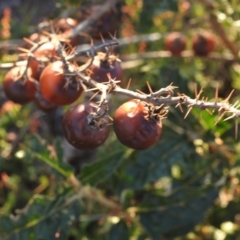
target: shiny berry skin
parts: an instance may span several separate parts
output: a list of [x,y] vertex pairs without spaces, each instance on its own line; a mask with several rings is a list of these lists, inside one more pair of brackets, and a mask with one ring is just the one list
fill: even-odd
[[168,34],[166,38],[165,39],[165,46],[166,50],[170,51],[173,54],[171,55],[177,56],[181,55],[182,51],[184,51],[186,47],[186,40],[185,36],[181,33],[177,32],[173,32],[169,34]]
[[123,104],[116,110],[113,121],[113,128],[116,135],[119,141],[124,145],[130,148],[138,150],[145,149],[150,147],[156,143],[161,135],[162,129],[162,125],[161,120],[156,118],[149,115],[149,107],[148,103],[135,99],[133,99]]
[[[29,40],[35,43],[39,42],[43,40],[47,40],[47,37],[46,36],[39,33],[32,33],[28,38]],[[25,45],[26,48],[29,49],[33,46],[33,45],[28,42],[26,42]]]
[[69,43],[71,48],[72,47],[79,45],[82,39],[82,36],[78,35],[69,39],[69,36],[70,36],[74,28],[75,27],[76,27],[78,23],[77,20],[76,20],[72,18],[62,18],[58,20],[55,25],[56,32],[63,38],[64,38],[68,39],[69,42],[67,44],[63,42],[63,46],[65,46],[67,51],[68,49],[69,51]]
[[79,149],[91,149],[96,148],[103,144],[107,138],[110,132],[109,119],[107,116],[102,117],[99,121],[95,122],[91,120],[91,113],[96,113],[97,108],[95,104],[90,102],[91,103],[87,102],[82,104],[77,105],[71,108],[64,114],[62,124],[63,128],[63,132],[66,139],[70,144]]
[[44,98],[40,92],[36,92],[35,96],[34,101],[37,107],[41,110],[46,113],[48,113],[56,109],[57,107],[56,105],[48,101]]
[[29,60],[29,68],[30,68],[32,72],[32,76],[35,80],[39,81],[40,74],[41,70],[40,65],[37,60],[32,58],[32,59]]
[[57,21],[55,25],[55,27],[58,34],[59,32],[62,33],[71,29],[72,29],[77,26],[78,22],[74,19],[72,18],[62,18],[58,20]]
[[27,75],[27,79],[23,78],[23,74],[26,68],[27,67],[24,66],[20,67],[15,67],[9,70],[5,76],[3,82],[3,88],[6,95],[8,99],[16,103],[21,104],[25,104],[33,100],[35,95],[36,89],[35,85],[33,81],[32,81],[28,79],[32,77],[32,72],[30,68],[28,68]]
[[32,58],[31,60],[30,58],[29,66],[32,70],[34,75],[34,78],[38,81],[46,63],[45,64],[43,63],[41,64],[37,61],[49,60],[49,61],[53,59],[55,55],[56,56],[57,56],[57,52],[54,46],[51,42],[46,42],[38,48],[36,50],[34,53],[34,57],[37,59]]
[[66,76],[64,73],[64,66],[62,62],[61,61],[57,61],[52,63],[51,63],[43,70],[41,74],[39,84],[40,82],[40,91],[45,99],[52,103],[56,105],[67,105],[72,103],[78,99],[78,98],[81,94],[83,90],[78,84],[74,76]]
[[193,36],[192,41],[192,49],[195,55],[200,56],[206,56],[214,50],[216,46],[216,41],[214,37],[211,33],[207,32],[201,32],[203,33],[199,33]]
[[105,53],[99,52],[94,58],[93,62],[89,69],[90,75],[90,77],[94,80],[98,82],[108,82],[109,80],[108,74],[110,74],[110,75],[112,79],[121,80],[123,79],[123,71],[121,67],[120,62],[117,58],[117,57],[113,55],[107,56]]
[[52,42],[47,42],[38,47],[34,53],[34,56],[38,58],[47,57],[50,59],[54,57],[54,56],[58,54],[57,53],[56,49]]

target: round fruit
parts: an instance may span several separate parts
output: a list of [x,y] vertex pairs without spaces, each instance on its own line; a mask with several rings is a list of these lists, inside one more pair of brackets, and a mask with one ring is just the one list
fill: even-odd
[[51,42],[47,42],[43,44],[38,48],[36,50],[34,53],[34,55],[37,59],[38,58],[46,57],[50,59],[54,57],[54,56],[58,54],[57,53],[56,49],[53,43]]
[[113,125],[114,131],[119,141],[127,147],[140,150],[140,149],[144,149],[148,148],[153,145],[157,142],[161,134],[162,130],[162,124],[159,115],[155,113],[154,106],[146,102],[135,99],[133,99],[121,105],[116,111],[114,116]]
[[77,148],[82,149],[91,149],[96,148],[103,144],[107,138],[110,131],[109,120],[108,116],[98,117],[97,112],[97,106],[93,103],[86,102],[82,104],[75,106],[71,108],[64,114],[63,121],[63,132],[65,137],[70,144]]
[[63,40],[63,46],[67,49],[65,50],[69,51],[69,46],[71,50],[71,48],[81,44],[82,40],[84,39],[81,35],[77,35],[71,38],[70,37],[73,30],[71,29],[70,29],[58,35],[60,36],[64,39],[66,39],[69,41],[65,42]]
[[3,82],[3,88],[6,95],[10,100],[16,103],[23,104],[27,103],[33,100],[35,95],[36,89],[34,82],[29,78],[32,78],[32,71],[29,67],[27,70],[27,77],[26,79],[23,75],[26,68],[27,67],[21,66],[23,67],[15,67],[9,70],[5,76]]
[[54,104],[45,99],[40,92],[36,92],[35,96],[34,101],[37,107],[42,110],[42,111],[47,113],[52,111],[56,109],[57,106]]
[[170,51],[172,54],[173,55],[178,56],[182,53],[181,52],[185,50],[186,46],[186,39],[184,35],[178,32],[173,32],[169,34],[168,34],[166,38],[165,39],[165,46],[166,50]]
[[38,48],[36,50],[34,53],[34,57],[37,59],[32,58],[31,60],[30,58],[29,66],[32,70],[34,75],[34,78],[39,81],[40,76],[46,64],[46,62],[44,63],[45,62],[40,63],[39,61],[49,60],[49,61],[53,59],[57,54],[57,52],[54,46],[51,42],[47,42],[43,44]]
[[192,48],[195,55],[200,56],[206,56],[215,49],[216,45],[216,41],[214,37],[211,33],[207,32],[201,32],[203,33],[199,33],[193,36],[192,41]]
[[73,27],[77,26],[78,22],[75,19],[71,18],[62,18],[60,19],[56,22],[55,27],[58,34],[58,32],[62,33],[69,30],[75,28]]
[[44,98],[50,102],[56,105],[67,105],[73,103],[81,94],[83,90],[79,85],[79,84],[76,79],[75,76],[66,76],[64,73],[64,65],[61,61],[57,61],[52,63],[51,63],[43,70],[41,75],[40,78],[40,90]]
[[32,72],[32,75],[35,80],[39,81],[40,74],[41,70],[41,69],[40,65],[41,66],[37,60],[33,58],[32,57],[29,61],[29,65],[28,65]]
[[112,55],[108,55],[104,53],[100,52],[94,57],[94,58],[93,62],[89,69],[90,69],[90,77],[94,80],[98,82],[108,82],[109,80],[108,74],[112,79],[121,80],[123,79],[123,71],[120,64],[120,60],[118,60],[116,56]]
[[[48,38],[44,35],[39,33],[34,32],[36,33],[32,33],[28,38],[30,40],[35,43],[37,43],[43,40],[45,40]],[[28,42],[26,42],[25,45],[26,48],[29,49],[33,46],[33,45]]]

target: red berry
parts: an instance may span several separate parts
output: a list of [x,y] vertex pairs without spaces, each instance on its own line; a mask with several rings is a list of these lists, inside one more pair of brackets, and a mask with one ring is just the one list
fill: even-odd
[[27,67],[23,66],[21,67],[15,67],[9,70],[7,74],[5,76],[3,82],[3,88],[6,95],[9,99],[16,103],[23,104],[27,103],[33,100],[35,95],[36,89],[34,82],[31,80],[32,76],[32,71],[29,67],[27,70],[27,75],[26,79],[24,75],[23,75],[26,68]]
[[38,47],[34,53],[34,55],[36,58],[49,57],[47,58],[51,59],[58,54],[57,53],[57,52],[55,47],[53,43],[51,42],[47,42]]
[[50,42],[47,42],[43,44],[38,48],[36,50],[34,53],[34,57],[37,59],[30,59],[29,66],[32,69],[34,78],[39,81],[40,76],[43,70],[46,63],[39,63],[38,61],[50,60],[54,59],[54,56],[57,56],[57,52],[54,45]]
[[72,18],[62,18],[58,20],[55,25],[56,30],[57,34],[58,32],[62,38],[65,38],[69,40],[66,44],[66,42],[64,43],[63,41],[63,46],[67,49],[65,50],[69,50],[69,47],[74,47],[80,44],[83,37],[79,35],[76,35],[76,36],[69,39],[69,37],[71,34],[73,30],[78,24],[77,20],[76,20]]
[[[47,40],[47,37],[45,35],[38,33],[33,33],[27,38],[30,40],[35,43],[37,43],[43,40]],[[25,45],[26,48],[29,49],[33,46],[33,45],[28,42],[26,42]]]
[[93,118],[97,115],[97,106],[93,103],[89,103],[87,102],[73,107],[68,110],[64,115],[63,120],[63,129],[64,135],[68,142],[75,147],[81,149],[89,149],[96,148],[103,144],[107,138],[110,132],[109,119],[106,115],[98,119]]
[[62,33],[69,30],[75,28],[73,27],[77,26],[78,22],[75,19],[71,18],[62,18],[58,20],[55,25],[56,31],[58,34],[59,32]]
[[36,92],[35,96],[34,101],[37,107],[42,110],[42,111],[47,113],[52,111],[58,107],[54,104],[45,99],[40,92]]
[[216,45],[216,41],[214,37],[211,33],[207,32],[201,32],[203,33],[199,33],[193,36],[192,41],[192,48],[195,55],[200,56],[206,56],[215,49]]
[[43,71],[40,77],[40,90],[44,98],[50,102],[56,105],[67,105],[72,103],[78,99],[78,98],[81,94],[83,90],[79,85],[77,81],[75,76],[66,76],[64,72],[64,64],[60,61],[55,61],[57,62],[50,63]]
[[173,32],[169,34],[168,34],[166,38],[165,39],[165,46],[166,50],[170,51],[172,54],[173,55],[178,56],[185,50],[186,46],[186,40],[185,36],[181,33],[177,32]]
[[154,111],[154,106],[146,102],[135,99],[133,99],[121,105],[116,111],[114,116],[113,125],[114,130],[117,137],[120,142],[126,146],[130,148],[137,149],[144,149],[148,148],[153,145],[157,142],[161,134],[162,130],[162,124],[160,119],[155,114],[151,115]]
[[93,62],[89,69],[90,75],[90,77],[94,80],[98,82],[108,82],[109,80],[108,74],[109,74],[112,79],[121,80],[123,79],[123,71],[120,64],[120,61],[116,56],[112,55],[107,56],[107,54],[100,52],[94,57],[94,58]]

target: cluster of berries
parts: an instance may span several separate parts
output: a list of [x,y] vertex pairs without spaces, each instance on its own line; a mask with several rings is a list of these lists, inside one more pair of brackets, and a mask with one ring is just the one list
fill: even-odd
[[[194,55],[199,56],[203,56],[201,57],[207,56],[215,49],[216,45],[216,40],[214,36],[209,32],[205,31],[196,34],[192,37],[191,42],[192,52],[193,50]],[[165,46],[166,50],[170,51],[173,56],[180,56],[182,52],[186,49],[187,41],[185,35],[180,32],[173,32],[169,34],[168,34],[165,39]]]

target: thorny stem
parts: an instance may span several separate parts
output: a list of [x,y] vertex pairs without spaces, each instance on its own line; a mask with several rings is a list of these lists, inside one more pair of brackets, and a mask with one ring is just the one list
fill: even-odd
[[[71,61],[75,59],[78,55],[85,54],[91,57],[92,60],[96,52],[106,47],[119,45],[117,39],[114,39],[96,46],[93,46],[85,50],[76,51],[70,55],[66,56],[64,61]],[[6,63],[0,64],[0,69],[9,69],[15,66],[26,66],[28,60],[22,60],[24,61],[19,61],[12,63]],[[45,40],[35,45],[29,50],[29,54],[32,58],[33,57],[32,54],[33,53],[42,45],[48,41]],[[91,65],[91,62],[87,63]],[[50,61],[48,60],[46,58],[46,61]],[[40,60],[44,62],[45,60]],[[58,47],[57,49],[59,49]]]
[[97,21],[100,17],[113,8],[114,8],[117,0],[109,0],[104,4],[103,4],[101,8],[96,12],[93,14],[88,18],[82,22],[77,26],[74,29],[71,33],[69,37],[69,38],[73,38],[77,36],[80,33],[84,31],[86,32],[86,29],[93,23]]
[[[128,64],[128,61],[143,59],[168,58],[173,58],[173,57],[169,51],[154,51],[152,52],[140,53],[132,54],[125,56],[121,57],[121,61],[122,60],[124,65]],[[85,54],[91,57],[93,53],[98,51],[104,48],[104,47],[115,46],[115,45],[119,46],[117,41],[113,40],[112,41],[108,42],[107,42],[97,46],[94,46],[85,50],[80,49],[79,51],[76,51],[70,55],[66,56],[66,60],[70,61],[73,60],[83,54]],[[216,52],[212,52],[208,57],[202,56],[197,56],[199,58],[204,58],[204,59],[212,61],[212,60],[221,61],[223,60],[231,62],[239,62],[239,59],[235,59],[230,55],[222,55]],[[26,66],[27,62],[27,60],[21,60],[23,61],[19,61],[12,63],[1,63],[0,65],[0,69],[4,69],[6,70],[11,68],[15,66]],[[179,56],[174,56],[174,58],[195,58],[197,57],[190,51],[183,51],[181,55]],[[91,63],[89,60],[88,64],[90,65]]]
[[[57,49],[61,58],[68,66],[72,65],[74,69],[73,73],[78,77],[79,84],[85,87],[85,91],[98,91],[101,95],[99,106],[100,107],[107,104],[107,95],[110,93],[124,95],[130,98],[134,98],[139,99],[143,101],[150,102],[156,106],[164,105],[163,106],[175,105],[181,109],[181,105],[186,105],[188,109],[185,118],[194,106],[202,110],[214,109],[218,111],[220,116],[219,121],[227,112],[231,116],[225,119],[226,120],[233,118],[240,118],[240,110],[238,110],[238,102],[233,105],[229,104],[229,100],[230,96],[225,100],[218,102],[218,96],[215,96],[215,102],[209,102],[203,99],[201,100],[199,99],[202,91],[193,99],[184,94],[180,94],[177,96],[173,96],[174,92],[173,90],[178,87],[170,85],[166,88],[162,88],[155,92],[151,92],[150,94],[146,94],[122,88],[116,84],[120,81],[113,79],[109,79],[108,83],[99,83],[84,74],[83,71],[88,68],[89,64],[92,62],[94,57],[97,50],[107,46],[112,46],[118,43],[115,38],[112,41],[101,44],[97,46],[93,46],[89,49],[81,52],[82,53],[86,53],[90,56],[91,60],[82,66],[79,67],[72,64],[69,62],[78,54],[80,54],[80,52],[67,56],[66,55],[60,43],[58,43]],[[30,50],[29,56],[41,45],[47,41],[43,41],[38,44],[34,45]]]
[[[127,96],[131,98],[136,98],[141,100],[144,101],[153,103],[155,105],[163,105],[167,106],[172,105],[185,105],[189,108],[195,107],[200,109],[202,110],[211,109],[216,110],[220,113],[230,113],[233,119],[234,118],[239,118],[240,116],[240,110],[238,110],[238,108],[237,103],[232,105],[228,102],[229,99],[224,100],[220,102],[209,102],[204,100],[200,100],[195,98],[194,99],[184,94],[180,94],[179,96],[172,96],[168,93],[172,93],[174,88],[177,88],[171,85],[165,88],[162,88],[156,92],[154,92],[150,94],[140,94],[136,92],[130,90],[124,89],[118,86],[112,91],[115,93],[121,94]],[[161,95],[166,94],[167,92],[168,96],[164,97]]]
[[104,99],[106,103],[106,93],[112,93],[126,96],[132,99],[133,98],[152,103],[156,106],[161,106],[159,105],[166,106],[174,105],[177,107],[181,107],[181,105],[185,105],[189,110],[185,117],[188,116],[187,115],[193,107],[198,108],[202,110],[208,110],[210,109],[217,110],[221,118],[226,114],[230,114],[230,117],[226,118],[225,121],[234,118],[240,118],[240,110],[238,110],[239,106],[237,101],[234,105],[229,103],[230,96],[232,95],[232,91],[228,98],[222,101],[218,102],[218,96],[216,96],[217,90],[215,96],[215,101],[211,102],[204,100],[204,98],[200,99],[200,95],[203,93],[202,89],[195,98],[191,98],[184,94],[179,94],[178,96],[174,96],[174,90],[178,87],[170,85],[165,88],[162,88],[155,92],[148,94],[141,93],[122,88],[116,84],[118,81],[110,79],[108,83],[98,83],[88,77],[84,77],[82,73],[78,73],[83,83],[90,87],[94,88],[87,91],[94,91],[98,90],[102,95],[101,99]]
[[[118,41],[118,45],[121,46],[127,45],[131,43],[131,44],[136,43],[143,41],[149,42],[156,41],[157,41],[163,38],[166,35],[164,35],[157,32],[155,33],[145,34],[132,36],[130,37],[119,38]],[[17,47],[23,45],[24,41],[19,39],[12,39],[14,40],[9,39],[11,40],[0,41],[0,49],[9,49],[16,50]]]
[[92,46],[92,47],[86,50],[82,50],[74,52],[73,54],[68,56],[67,59],[68,60],[72,60],[78,56],[78,55],[83,54],[87,54],[89,56],[94,56],[96,52],[106,47],[113,46],[119,45],[118,44],[118,40],[116,39],[114,39],[109,41],[96,46]]
[[[199,99],[203,91],[202,89],[198,94],[195,90],[195,99],[191,98],[184,94],[180,94],[177,96],[173,96],[174,92],[173,90],[178,87],[170,85],[165,88],[162,88],[155,92],[151,92],[150,94],[145,94],[141,92],[133,91],[126,89],[122,88],[117,85],[118,80],[111,79],[106,83],[99,83],[82,73],[88,66],[90,64],[86,63],[81,67],[75,67],[74,73],[78,76],[80,85],[84,86],[85,91],[96,91],[102,94],[101,95],[99,106],[100,107],[107,104],[107,94],[112,93],[117,94],[124,95],[131,98],[139,99],[143,101],[150,102],[156,106],[164,106],[175,105],[181,109],[181,105],[186,105],[188,109],[185,119],[194,106],[202,110],[206,110],[213,109],[218,111],[220,116],[219,120],[227,113],[231,115],[226,120],[233,118],[240,118],[240,110],[238,110],[238,102],[233,105],[229,104],[229,99],[232,93],[230,94],[228,98],[218,103],[218,89],[216,89],[215,98],[215,102],[209,102],[204,99],[205,98]],[[91,63],[93,60],[94,54],[93,56],[94,47],[89,52],[91,55]],[[116,42],[111,42],[110,44],[115,43]],[[106,44],[105,42],[101,47]],[[65,59],[66,63],[69,62]]]

